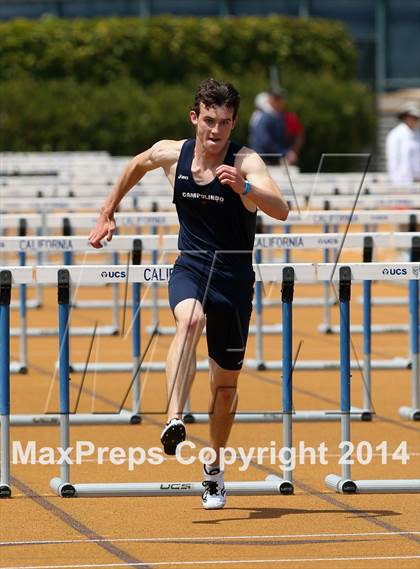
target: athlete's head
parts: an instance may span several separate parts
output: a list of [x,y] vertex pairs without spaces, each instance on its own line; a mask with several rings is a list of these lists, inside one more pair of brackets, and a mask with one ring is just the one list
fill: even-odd
[[219,152],[225,145],[230,136],[231,131],[235,124],[240,101],[240,96],[236,89],[230,83],[220,82],[210,78],[205,80],[200,84],[195,96],[194,104],[190,112],[190,117],[192,122],[196,127],[196,136],[206,149],[211,152]]
[[214,107],[218,107],[225,106],[233,110],[232,117],[235,121],[237,115],[240,103],[240,96],[238,92],[232,84],[225,82],[220,82],[212,78],[202,80],[196,93],[192,110],[196,115],[198,117],[201,111],[202,105],[207,109]]

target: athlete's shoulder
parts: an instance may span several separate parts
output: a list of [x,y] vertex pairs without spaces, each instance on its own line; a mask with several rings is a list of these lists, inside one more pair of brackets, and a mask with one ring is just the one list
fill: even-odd
[[150,158],[152,162],[161,166],[167,165],[175,162],[178,160],[181,150],[185,140],[168,140],[164,139],[157,142],[151,147],[150,152]]

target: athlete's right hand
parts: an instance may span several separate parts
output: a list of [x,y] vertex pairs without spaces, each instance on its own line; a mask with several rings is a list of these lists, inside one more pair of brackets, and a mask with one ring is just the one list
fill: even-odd
[[116,225],[115,220],[113,216],[109,217],[106,213],[101,213],[99,217],[96,225],[94,229],[89,233],[88,239],[89,243],[95,248],[102,248],[103,246],[101,243],[102,239],[106,237],[107,241],[111,241],[113,236],[116,230]]

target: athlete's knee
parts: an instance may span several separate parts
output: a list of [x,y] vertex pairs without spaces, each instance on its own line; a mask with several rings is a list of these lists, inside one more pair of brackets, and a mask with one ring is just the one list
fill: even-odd
[[180,334],[187,336],[193,336],[197,335],[201,333],[204,327],[205,321],[205,315],[198,313],[194,313],[188,316],[179,318],[177,321],[177,329]]
[[236,385],[220,386],[214,385],[212,387],[213,401],[219,405],[227,406],[231,406],[237,397],[237,389]]
[[225,403],[233,402],[237,395],[237,385],[238,377],[240,372],[233,370],[223,370],[214,360],[210,359],[211,371],[211,380],[210,385],[213,396],[213,398]]

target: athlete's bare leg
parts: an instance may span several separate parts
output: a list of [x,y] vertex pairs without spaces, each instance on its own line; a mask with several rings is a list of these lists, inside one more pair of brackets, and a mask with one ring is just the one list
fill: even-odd
[[209,358],[210,368],[210,379],[211,393],[209,409],[209,419],[211,447],[216,451],[217,457],[212,465],[219,465],[219,453],[221,447],[225,447],[230,434],[234,418],[238,400],[237,387],[237,381],[241,370],[227,370],[220,367],[213,359]]
[[196,371],[196,348],[205,323],[205,317],[202,305],[197,299],[185,299],[176,306],[174,312],[176,323],[176,332],[168,352],[166,369],[168,394],[168,419],[175,417],[181,418],[182,414]]

